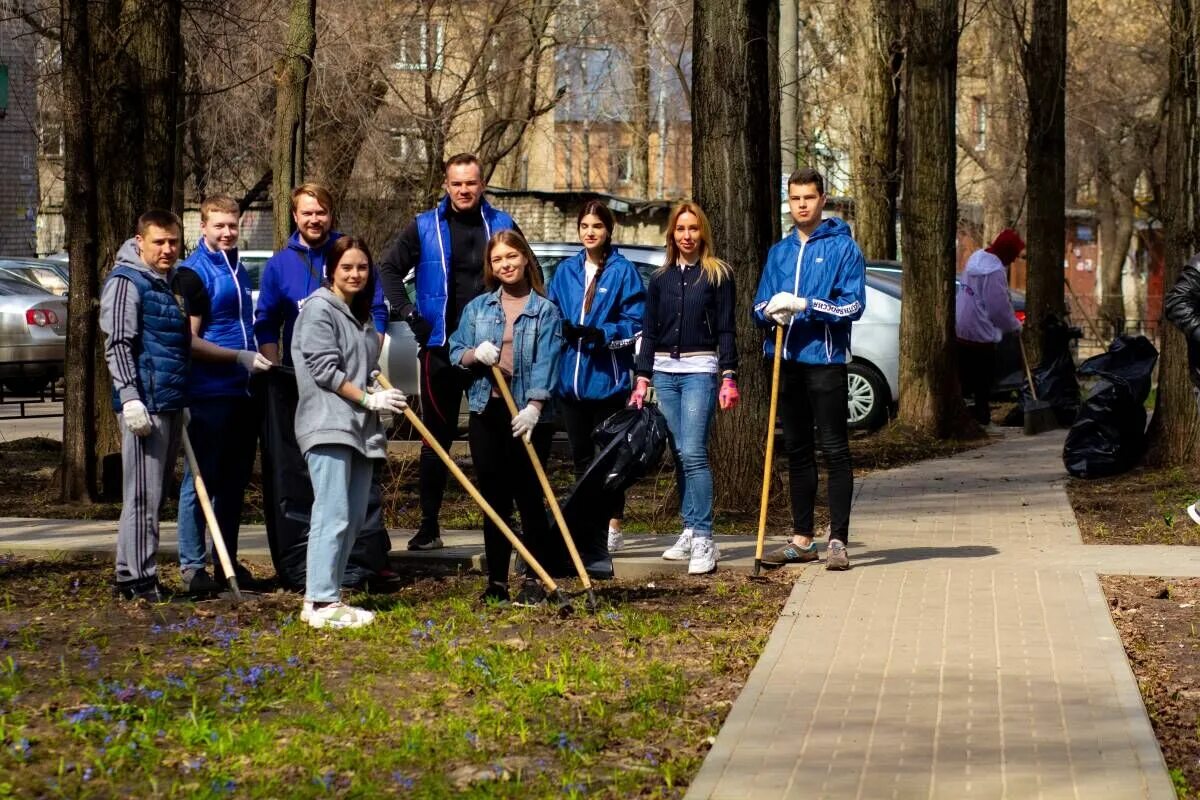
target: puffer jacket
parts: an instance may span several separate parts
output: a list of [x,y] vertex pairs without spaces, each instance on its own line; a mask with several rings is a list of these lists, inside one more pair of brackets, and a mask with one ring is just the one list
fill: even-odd
[[1194,386],[1200,390],[1200,254],[1196,254],[1183,268],[1174,286],[1165,296],[1163,304],[1165,317],[1182,331],[1187,341],[1188,349],[1189,373]]

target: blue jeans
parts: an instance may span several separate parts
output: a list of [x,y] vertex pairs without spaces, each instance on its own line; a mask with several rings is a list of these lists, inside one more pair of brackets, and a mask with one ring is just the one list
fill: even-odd
[[[236,561],[238,536],[245,489],[253,468],[260,421],[257,404],[249,397],[196,398],[190,405],[191,421],[186,429],[223,538],[232,561]],[[178,517],[178,542],[180,570],[205,568],[208,549],[205,518],[195,490],[194,478],[186,458],[180,491]]]
[[340,585],[357,535],[364,523],[373,472],[372,461],[353,448],[343,445],[321,445],[311,448],[305,455],[314,493],[307,546],[307,576],[306,599],[315,603],[335,602],[340,599]]
[[657,372],[652,377],[660,408],[666,419],[671,436],[671,444],[682,502],[681,511],[685,527],[692,529],[695,536],[711,536],[713,521],[713,482],[708,460],[707,445],[717,401],[718,378],[716,374],[706,373],[677,374]]

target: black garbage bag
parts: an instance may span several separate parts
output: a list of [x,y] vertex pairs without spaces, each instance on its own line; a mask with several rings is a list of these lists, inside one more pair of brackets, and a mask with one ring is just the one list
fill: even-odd
[[[1050,405],[1060,425],[1069,428],[1079,412],[1080,393],[1075,366],[1070,347],[1071,342],[1082,335],[1079,329],[1068,325],[1056,315],[1049,315],[1044,325],[1042,339],[1042,361],[1036,368],[1031,370],[1039,401]],[[1019,393],[1019,405],[1013,414],[1014,420],[1011,424],[1019,426],[1023,424],[1023,409],[1031,407],[1033,399],[1027,382],[1022,381]]]
[[[265,411],[262,432],[262,472],[265,520],[269,546],[275,570],[282,584],[289,589],[304,590],[306,581],[307,539],[313,495],[307,467],[295,439],[294,420],[298,394],[294,371],[286,367],[274,367],[265,374]],[[382,519],[380,468],[377,464],[371,488],[365,524],[355,542],[343,580],[343,586],[358,586],[387,566],[391,543]]]
[[[561,503],[562,512],[577,549],[590,576],[598,579],[611,578],[613,574],[612,562],[607,550],[607,518],[595,512],[597,508],[610,508],[614,494],[627,488],[640,478],[657,468],[667,445],[668,431],[665,418],[655,404],[647,404],[641,409],[631,407],[620,410],[603,421],[592,432],[597,451],[586,471],[576,482]],[[552,522],[542,564],[553,577],[568,577],[576,574],[556,523]]]
[[1118,474],[1129,470],[1139,462],[1145,451],[1147,414],[1144,405],[1151,387],[1151,376],[1159,353],[1146,337],[1121,335],[1115,339],[1107,352],[1088,359],[1078,369],[1079,374],[1099,378],[1086,397],[1064,444],[1063,459],[1067,471],[1075,477],[1094,478]]

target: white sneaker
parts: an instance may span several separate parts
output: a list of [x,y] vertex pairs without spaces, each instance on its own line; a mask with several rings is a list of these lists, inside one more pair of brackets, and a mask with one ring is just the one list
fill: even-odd
[[675,543],[662,554],[663,560],[678,561],[688,560],[691,556],[693,544],[693,530],[685,527]]
[[300,622],[308,623],[314,610],[312,601],[306,599],[303,601],[303,605],[300,617]]
[[624,541],[623,532],[610,527],[608,530],[607,541],[607,548],[610,553],[618,552],[624,548]]
[[306,621],[311,627],[318,629],[327,627],[339,629],[363,627],[372,623],[374,619],[374,613],[369,611],[339,602],[335,602],[324,606],[311,608]]
[[1187,507],[1187,512],[1189,516],[1196,524],[1200,525],[1200,501],[1192,504]]
[[688,574],[706,574],[715,571],[719,558],[719,548],[710,536],[693,538],[688,570]]

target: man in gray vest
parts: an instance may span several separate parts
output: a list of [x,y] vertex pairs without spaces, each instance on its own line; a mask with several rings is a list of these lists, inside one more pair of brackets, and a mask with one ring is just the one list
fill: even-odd
[[119,597],[161,602],[165,595],[158,581],[156,559],[159,541],[159,512],[166,484],[171,477],[181,438],[183,415],[188,403],[190,336],[187,318],[170,287],[181,248],[182,225],[173,212],[153,208],[138,219],[136,236],[122,245],[102,291],[99,324],[106,337],[105,357],[113,382],[112,401],[122,436],[123,503],[118,532],[116,567],[116,590]]

